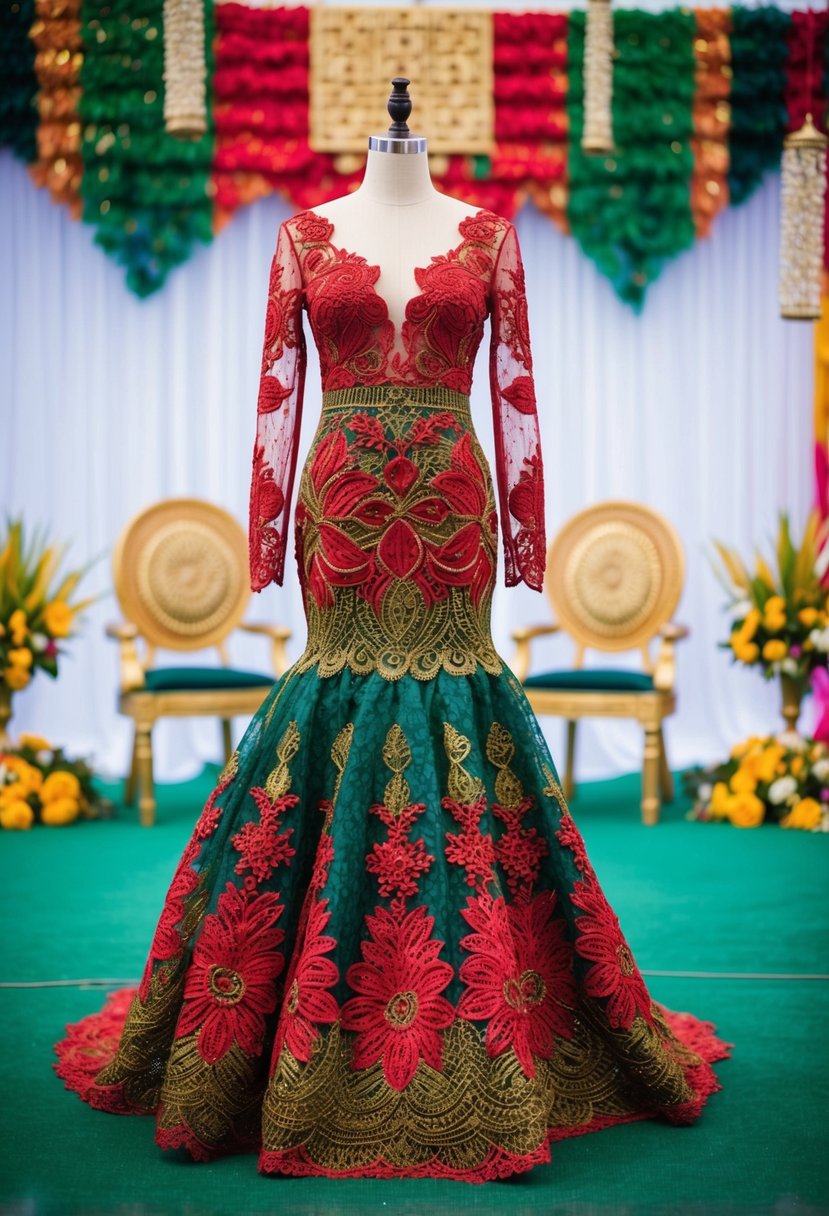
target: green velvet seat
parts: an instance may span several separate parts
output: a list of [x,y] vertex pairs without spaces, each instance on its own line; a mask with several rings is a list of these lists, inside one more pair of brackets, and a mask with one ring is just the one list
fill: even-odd
[[530,676],[524,680],[524,687],[529,688],[556,690],[567,690],[613,692],[651,692],[654,686],[652,675],[639,671],[624,669],[613,669],[583,668],[581,669],[557,670]]
[[239,689],[270,686],[275,682],[273,678],[265,674],[222,667],[175,667],[151,669],[145,672],[146,690],[153,692],[176,691],[191,691],[213,689]]

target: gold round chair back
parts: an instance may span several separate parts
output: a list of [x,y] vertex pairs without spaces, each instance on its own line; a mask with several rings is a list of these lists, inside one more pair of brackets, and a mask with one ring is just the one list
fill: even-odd
[[124,615],[151,644],[171,649],[200,649],[219,643],[241,623],[249,598],[247,538],[237,519],[213,504],[195,499],[169,499],[154,505],[133,518],[120,535],[112,560],[116,593]]
[[650,640],[672,616],[681,595],[684,578],[684,559],[681,541],[672,526],[656,512],[632,501],[607,501],[581,511],[566,523],[549,548],[545,584],[556,618],[566,632],[583,645],[607,651],[633,650]]

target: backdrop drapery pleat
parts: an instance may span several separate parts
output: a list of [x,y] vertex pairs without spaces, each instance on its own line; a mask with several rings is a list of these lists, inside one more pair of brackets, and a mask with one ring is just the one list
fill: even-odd
[[[722,593],[709,568],[712,536],[749,551],[757,541],[769,545],[782,506],[800,527],[812,499],[812,326],[779,320],[777,306],[779,180],[772,176],[748,203],[721,216],[711,237],[667,267],[650,291],[643,316],[633,316],[578,248],[528,205],[515,220],[525,262],[546,474],[548,534],[581,507],[612,496],[635,499],[662,511],[680,532],[687,558],[686,589],[676,617],[693,628],[679,655],[680,711],[666,729],[673,765],[716,758],[741,736],[777,728],[779,691],[755,673],[734,669],[717,643],[727,632]],[[0,451],[2,508],[72,543],[66,562],[76,565],[102,554],[84,586],[104,593],[64,657],[57,683],[42,674],[15,701],[14,731],[38,731],[111,774],[126,769],[131,727],[116,712],[117,648],[103,637],[104,624],[120,615],[111,586],[110,553],[122,525],[144,506],[168,496],[196,496],[217,502],[245,524],[268,269],[278,226],[294,209],[275,196],[248,209],[174,275],[160,294],[140,302],[125,290],[122,272],[93,245],[93,233],[37,190],[9,152],[0,155],[0,321],[3,335],[2,445]],[[184,780],[219,753],[219,728],[213,721],[163,721],[155,730],[156,772],[161,780]],[[642,734],[632,722],[583,723],[578,746],[579,773],[587,778],[636,769],[641,764]],[[303,649],[304,621],[295,569],[289,560],[285,585],[253,596],[248,618],[280,621],[293,629],[292,658]],[[498,588],[492,629],[499,652],[509,661],[511,628],[543,619],[549,608],[532,590]],[[484,343],[476,372],[472,409],[485,450],[493,454]],[[319,374],[311,341],[301,453],[307,450],[320,408]],[[267,670],[267,652],[260,639],[238,637],[231,644],[234,664]],[[562,639],[539,646],[538,665],[567,664],[571,649]],[[544,721],[554,755],[563,761],[562,726]]]

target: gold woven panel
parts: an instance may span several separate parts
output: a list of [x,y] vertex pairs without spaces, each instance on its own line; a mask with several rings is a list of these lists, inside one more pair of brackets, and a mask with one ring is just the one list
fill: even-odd
[[247,545],[243,530],[236,520],[220,508],[200,500],[178,499],[159,503],[141,513],[124,530],[113,558],[116,590],[124,614],[152,644],[175,649],[198,649],[224,639],[242,619],[250,594],[247,578]]
[[489,154],[493,149],[494,107],[492,53],[492,14],[488,11],[444,9],[420,6],[401,8],[353,8],[315,5],[311,8],[310,147],[320,153],[365,153],[369,135],[382,133],[390,126],[386,105],[392,76],[409,77],[414,109],[409,125],[413,133],[428,135],[430,153]]
[[547,568],[547,587],[557,619],[570,634],[585,645],[607,650],[631,649],[652,637],[663,623],[669,620],[679,599],[683,583],[684,565],[681,544],[671,525],[658,514],[638,504],[617,501],[601,504],[582,512],[567,523],[551,547]]

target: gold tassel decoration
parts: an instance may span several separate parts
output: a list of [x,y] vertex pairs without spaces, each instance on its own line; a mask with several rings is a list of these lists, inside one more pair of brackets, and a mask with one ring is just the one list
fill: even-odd
[[584,118],[581,148],[585,154],[606,155],[614,151],[612,115],[613,59],[614,55],[613,22],[610,0],[588,0],[586,19],[583,74],[584,86]]
[[163,11],[164,43],[164,112],[165,128],[168,134],[184,139],[199,139],[207,132],[205,36],[203,0],[164,0]]
[[811,114],[807,114],[803,127],[785,137],[782,161],[781,186],[780,277],[779,282],[780,313],[783,318],[813,320],[821,317],[821,276],[823,257],[824,217],[824,199],[826,187],[826,152],[829,139],[815,127]]

